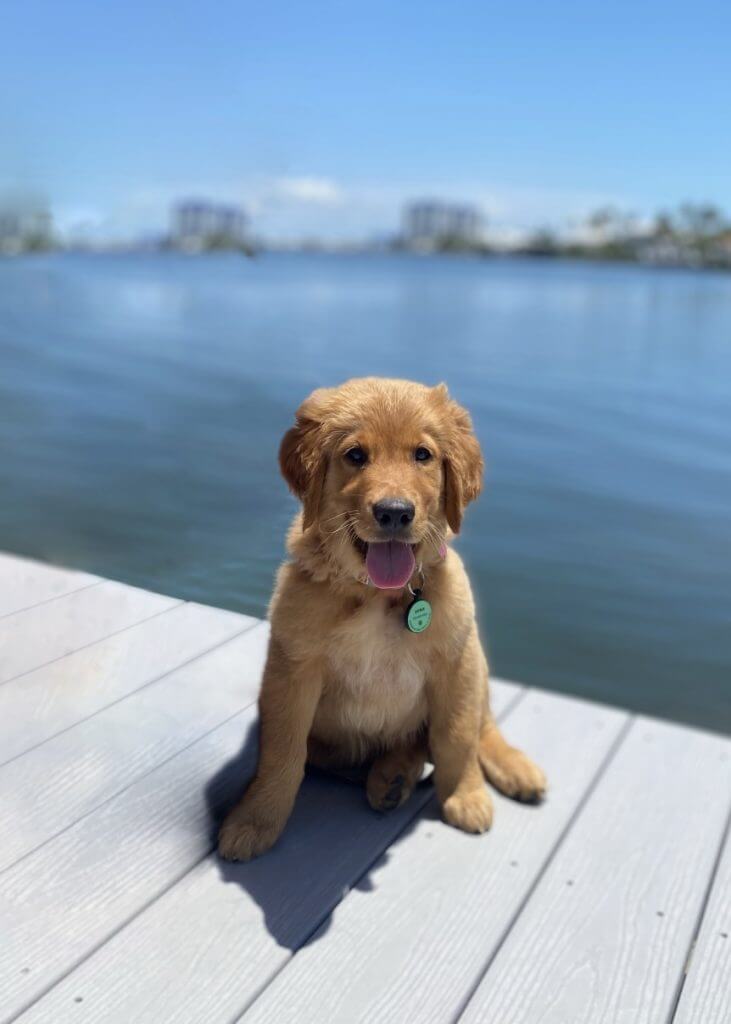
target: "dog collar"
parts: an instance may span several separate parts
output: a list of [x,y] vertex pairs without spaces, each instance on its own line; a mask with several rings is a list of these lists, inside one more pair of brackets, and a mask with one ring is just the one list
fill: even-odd
[[[407,582],[407,588],[413,599],[406,610],[405,615],[405,626],[410,632],[418,634],[423,632],[429,627],[432,617],[432,607],[429,601],[422,597],[424,578],[422,563],[416,568],[420,578],[420,586],[415,588],[411,586],[411,582]],[[367,574],[361,574],[355,577],[362,584],[371,586],[372,582]]]

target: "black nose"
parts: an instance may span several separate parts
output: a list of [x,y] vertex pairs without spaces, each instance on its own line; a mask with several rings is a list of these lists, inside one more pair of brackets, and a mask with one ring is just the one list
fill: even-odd
[[373,507],[373,515],[380,527],[384,530],[392,533],[396,533],[407,528],[414,519],[415,508],[413,503],[399,498],[388,498],[375,503]]

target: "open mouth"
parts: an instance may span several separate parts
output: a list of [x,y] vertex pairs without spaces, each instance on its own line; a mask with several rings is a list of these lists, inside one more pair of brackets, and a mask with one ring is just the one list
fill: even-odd
[[399,589],[405,587],[415,570],[416,564],[413,545],[404,541],[392,540],[384,542],[372,542],[366,543],[358,539],[357,548],[364,554],[367,573],[373,585],[380,589]]

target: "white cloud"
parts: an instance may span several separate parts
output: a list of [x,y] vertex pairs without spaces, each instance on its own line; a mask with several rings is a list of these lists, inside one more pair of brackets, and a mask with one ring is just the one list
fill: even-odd
[[339,205],[345,201],[345,195],[342,189],[332,179],[313,177],[278,178],[273,182],[271,190],[271,197],[275,199],[328,206]]
[[104,229],[107,217],[99,208],[88,206],[62,206],[54,209],[54,219],[56,228],[63,234],[75,234],[79,232],[97,232]]

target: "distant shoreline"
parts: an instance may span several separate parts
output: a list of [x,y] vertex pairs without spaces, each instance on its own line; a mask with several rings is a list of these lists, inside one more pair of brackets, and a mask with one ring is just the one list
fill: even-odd
[[426,261],[437,259],[448,260],[465,259],[488,262],[499,261],[543,263],[547,265],[576,264],[615,267],[633,267],[646,270],[709,272],[728,274],[731,270],[731,263],[711,263],[658,261],[605,254],[570,252],[546,253],[495,249],[479,251],[461,250],[425,252],[402,248],[383,248],[366,246],[330,247],[263,247],[250,252],[223,249],[197,252],[187,252],[175,249],[119,246],[102,248],[68,247],[38,249],[0,254],[0,265],[21,258],[39,259],[50,256],[117,257],[121,256],[168,257],[183,257],[187,260],[205,260],[215,257],[239,257],[247,261],[270,257],[293,256],[341,258],[356,257],[390,257],[394,259],[407,258]]

